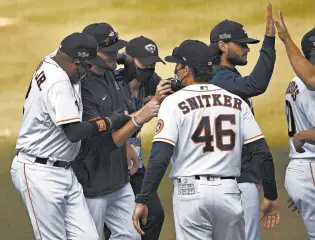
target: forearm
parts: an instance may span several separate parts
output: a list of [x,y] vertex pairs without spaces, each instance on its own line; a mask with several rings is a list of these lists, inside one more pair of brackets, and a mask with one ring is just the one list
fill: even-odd
[[274,68],[276,58],[275,43],[275,37],[271,37],[265,36],[265,38],[261,49],[259,58],[253,70],[249,76],[254,91],[253,92],[254,96],[260,95],[261,94],[265,92],[268,86],[271,79]]
[[62,125],[63,130],[69,141],[73,142],[77,142],[84,139],[91,137],[95,131],[93,125],[89,122],[74,122],[76,123],[71,123]]
[[[126,143],[130,137],[132,137],[136,131],[137,132],[139,130],[132,121],[133,120],[130,120],[121,128],[113,132],[112,133],[112,137],[115,144],[119,147]],[[138,121],[136,117],[135,116],[135,120],[138,124]]]
[[315,129],[310,129],[312,130],[304,130],[298,133],[297,134],[300,139],[308,143],[313,144],[315,145]]
[[170,144],[162,142],[154,142],[152,148],[150,157],[142,185],[141,192],[137,196],[135,201],[138,203],[146,204],[147,202],[154,192],[156,192],[169,164],[171,158],[173,153],[174,146]]
[[284,42],[289,60],[293,69],[297,75],[304,83],[307,87],[310,90],[314,91],[315,89],[315,66],[314,66],[305,58],[296,45],[293,41],[292,39],[289,39]]
[[270,200],[275,200],[278,198],[277,191],[275,176],[275,171],[274,166],[273,159],[268,146],[265,140],[266,139],[260,139],[258,140],[248,144],[248,149],[252,154],[252,160],[257,162],[255,163],[260,165],[260,176],[262,180],[262,184],[264,189],[264,197]]

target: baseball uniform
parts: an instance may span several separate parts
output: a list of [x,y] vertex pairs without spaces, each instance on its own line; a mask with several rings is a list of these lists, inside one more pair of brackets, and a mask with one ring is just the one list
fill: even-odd
[[19,192],[27,208],[32,224],[36,239],[98,239],[96,229],[85,200],[82,188],[72,170],[70,163],[76,156],[80,148],[80,141],[75,143],[70,142],[61,127],[62,125],[82,121],[82,104],[80,94],[80,83],[71,84],[67,74],[52,58],[53,54],[44,58],[33,76],[24,104],[24,113],[16,146],[17,154],[13,161],[11,169],[12,180],[15,187]]
[[[156,133],[152,144],[163,142],[175,147],[171,158],[172,168],[170,176],[174,183],[173,202],[174,219],[177,239],[217,239],[245,239],[245,227],[239,187],[236,181],[236,177],[240,176],[241,168],[241,158],[242,146],[263,138],[261,131],[253,116],[249,107],[241,98],[211,84],[195,84],[187,87],[167,97],[162,103],[158,117]],[[142,191],[135,201],[140,202],[145,197],[146,187],[150,176],[146,176]],[[158,172],[159,166],[150,166],[151,161],[150,157],[147,174],[152,167]],[[152,149],[151,156],[155,154],[159,149]]]
[[285,109],[288,125],[288,131],[290,152],[289,157],[290,161],[286,170],[285,179],[285,187],[289,195],[293,200],[301,214],[310,239],[315,239],[315,211],[314,207],[315,197],[315,162],[315,145],[306,143],[303,145],[304,153],[300,153],[296,152],[293,142],[293,138],[294,134],[304,130],[313,129],[315,125],[315,113],[314,109],[315,99],[315,92],[308,90],[303,82],[298,77],[294,77],[287,88],[285,98]]

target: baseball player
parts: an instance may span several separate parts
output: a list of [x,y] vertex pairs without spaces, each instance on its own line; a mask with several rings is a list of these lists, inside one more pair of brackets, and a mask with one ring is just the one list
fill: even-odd
[[[275,21],[275,23],[278,33],[279,38],[282,40],[286,48],[286,51],[292,67],[296,74],[305,85],[308,89],[314,91],[315,89],[315,66],[314,66],[305,58],[291,38],[291,37],[285,24],[282,13],[283,12],[279,11],[278,18],[279,19]],[[312,41],[315,42],[315,38],[312,38]]]
[[166,98],[162,103],[158,117],[157,126],[149,162],[140,194],[136,198],[137,203],[133,218],[135,228],[142,234],[138,221],[141,216],[144,222],[146,218],[146,203],[151,194],[156,191],[169,163],[169,159],[172,158],[172,168],[170,176],[174,182],[173,206],[176,235],[176,239],[181,240],[207,239],[222,240],[245,240],[244,220],[240,192],[236,180],[241,170],[241,154],[243,144],[247,144],[253,154],[257,155],[258,162],[264,157],[265,141],[260,129],[253,116],[247,103],[237,96],[208,83],[214,73],[210,62],[211,54],[207,45],[203,42],[192,40],[186,40],[178,47],[174,49],[172,55],[164,59],[169,62],[177,63],[175,69],[175,78],[179,80],[184,88]]
[[33,227],[35,238],[40,240],[47,239],[61,240],[68,239],[98,239],[96,228],[87,206],[81,186],[78,182],[71,167],[71,162],[76,156],[80,148],[80,140],[88,137],[106,134],[104,141],[108,138],[108,131],[122,119],[127,120],[123,114],[110,118],[101,118],[87,122],[81,122],[82,114],[82,105],[80,93],[80,80],[92,64],[104,67],[103,62],[97,55],[97,43],[95,39],[85,34],[79,33],[73,33],[65,38],[61,43],[59,49],[52,54],[44,58],[37,68],[34,74],[26,95],[23,112],[24,112],[16,147],[17,153],[13,160],[11,171],[13,184],[20,194],[28,211]]
[[[314,128],[315,124],[315,113],[314,109],[315,99],[315,92],[308,90],[303,82],[298,77],[294,77],[287,87],[285,98],[285,111],[288,123],[288,131],[290,151],[290,161],[287,168],[285,178],[285,187],[290,197],[294,202],[296,207],[301,214],[310,239],[315,240],[315,210],[314,206],[315,198],[315,179],[315,145],[314,147],[315,134]],[[315,27],[312,30],[305,34],[301,42],[303,52],[306,59],[313,65],[315,65],[315,40],[311,40],[315,38]]]
[[[242,24],[229,20],[225,20],[217,24],[212,30],[210,34],[210,48],[214,56],[213,62],[216,62],[216,75],[211,79],[211,83],[241,97],[251,108],[254,115],[251,97],[259,95],[265,92],[271,79],[276,58],[275,49],[275,28],[272,17],[272,7],[270,4],[267,8],[266,32],[258,60],[252,72],[247,76],[242,76],[235,67],[246,65],[248,52],[250,51],[249,44],[258,44],[259,40],[248,37],[247,32]],[[241,176],[237,179],[239,187],[242,192],[241,198],[244,211],[246,240],[260,240],[260,219],[264,218],[264,226],[268,229],[273,228],[275,222],[271,218],[279,217],[277,195],[275,194],[276,183],[274,174],[268,179],[261,178],[260,171],[266,171],[260,166],[259,162],[254,160],[255,156],[248,150],[246,144],[242,151],[242,171]],[[264,199],[259,210],[259,184],[263,183],[264,191]],[[273,161],[269,149],[266,149],[265,161]],[[271,216],[264,214],[270,207],[274,209]]]

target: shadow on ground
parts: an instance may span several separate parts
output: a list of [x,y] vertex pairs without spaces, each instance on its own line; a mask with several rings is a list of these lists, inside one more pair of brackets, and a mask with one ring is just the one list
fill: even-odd
[[[14,155],[14,141],[0,141],[0,155],[2,158],[2,162],[0,172],[0,186],[3,192],[0,196],[0,239],[13,240],[26,240],[33,239],[32,231],[28,216],[21,199],[13,187],[9,173],[10,166],[12,158]],[[273,155],[276,163],[277,179],[279,190],[279,194],[281,206],[281,223],[274,230],[268,231],[262,229],[261,240],[285,240],[302,240],[307,239],[306,232],[299,214],[290,212],[286,205],[287,195],[283,187],[284,174],[287,163],[287,150],[277,149],[279,150],[273,150]],[[171,202],[172,184],[170,180],[165,176],[161,185],[159,192],[165,209],[166,217],[160,240],[175,240],[174,228],[172,216],[172,206]],[[147,141],[145,148],[148,149],[151,145]],[[148,157],[148,151],[146,151],[145,157]]]

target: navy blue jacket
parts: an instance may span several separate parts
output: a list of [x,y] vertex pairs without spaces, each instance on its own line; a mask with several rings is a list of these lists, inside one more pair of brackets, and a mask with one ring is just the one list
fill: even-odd
[[[274,68],[276,58],[275,43],[275,37],[268,37],[266,35],[261,49],[259,58],[253,70],[250,75],[243,77],[241,75],[236,69],[232,69],[224,66],[218,66],[216,74],[212,79],[210,83],[220,87],[230,92],[239,96],[247,102],[253,111],[249,98],[260,95],[265,92],[269,84]],[[251,154],[244,144],[242,152],[242,171],[241,175],[238,179],[238,183],[245,182],[261,183],[259,171],[260,167],[257,161],[253,161]],[[266,157],[272,158],[271,153]]]

